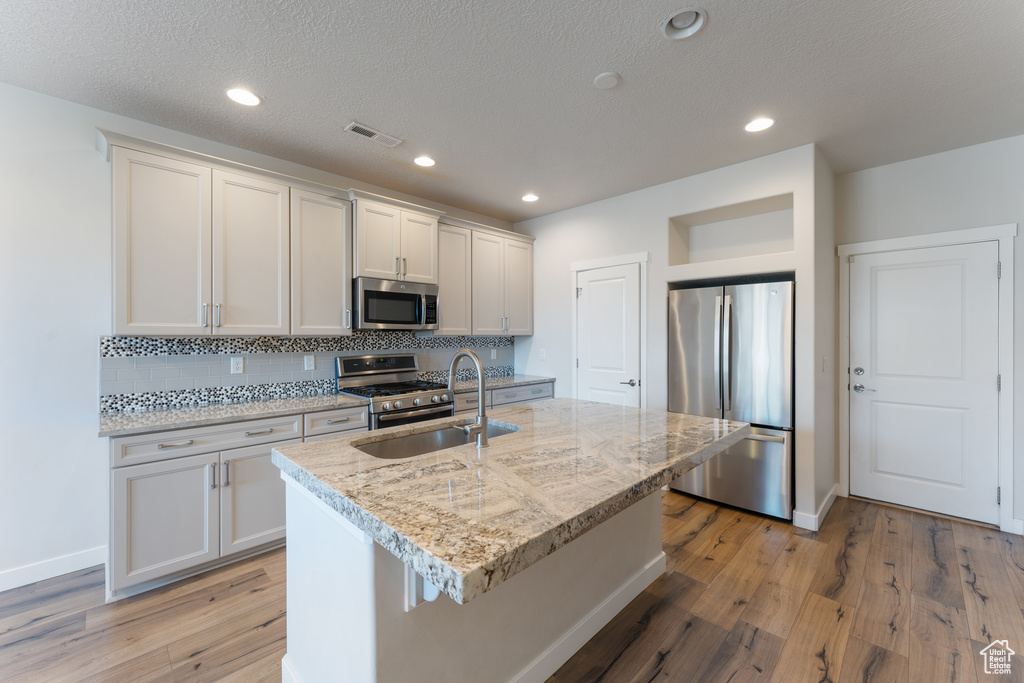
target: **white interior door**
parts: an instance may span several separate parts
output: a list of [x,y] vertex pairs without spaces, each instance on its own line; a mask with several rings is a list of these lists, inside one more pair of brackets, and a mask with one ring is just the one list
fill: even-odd
[[997,498],[998,474],[998,323],[997,242],[979,243],[857,255],[850,266],[850,490],[852,494],[995,524],[999,521]]
[[577,277],[577,355],[578,365],[576,398],[635,407],[640,405],[640,265],[635,263],[578,272]]

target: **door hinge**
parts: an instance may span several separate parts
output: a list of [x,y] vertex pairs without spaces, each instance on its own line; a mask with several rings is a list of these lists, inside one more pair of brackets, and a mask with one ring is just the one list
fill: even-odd
[[1001,391],[1001,374],[997,374],[997,380],[996,385],[997,391]]
[[583,288],[581,287],[577,287],[576,290],[576,297],[578,298],[581,296]]
[[997,261],[997,279],[1001,279],[1001,261]]
[[855,256],[853,255],[849,255],[847,258],[848,263],[854,263],[855,259]]
[[1001,487],[997,487],[997,505],[1001,505]]
[[579,360],[577,357],[576,362],[576,366],[578,369],[579,365]]

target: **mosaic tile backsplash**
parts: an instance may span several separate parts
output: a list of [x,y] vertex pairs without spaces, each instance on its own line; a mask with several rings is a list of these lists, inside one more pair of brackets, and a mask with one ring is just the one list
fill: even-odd
[[[334,359],[339,356],[353,356],[375,351],[410,352],[418,356],[421,380],[446,381],[448,366],[455,350],[468,347],[476,351],[484,364],[487,378],[514,375],[514,337],[444,337],[418,336],[410,332],[357,332],[350,337],[278,338],[274,337],[186,338],[101,337],[100,342],[100,412],[128,412],[330,394],[334,392]],[[244,373],[231,375],[230,357],[244,357]],[[477,373],[463,361],[457,374],[457,379],[473,379]],[[304,358],[307,354],[315,357],[315,371],[304,370]],[[491,359],[493,349],[497,358]]]

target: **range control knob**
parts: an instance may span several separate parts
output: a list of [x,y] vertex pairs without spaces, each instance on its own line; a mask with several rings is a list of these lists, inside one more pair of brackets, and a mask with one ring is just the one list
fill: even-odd
[[431,398],[431,402],[433,403],[437,403],[441,400],[439,396],[434,394]]
[[394,404],[394,408],[396,409],[400,409],[404,406],[403,405],[402,401],[395,401]]
[[449,401],[449,395],[447,394],[442,394],[441,399],[441,400],[446,402]]
[[414,398],[413,404],[416,406],[418,406],[422,404],[422,399],[420,398],[416,398],[415,400]]
[[392,408],[392,404],[388,402],[389,403],[384,403],[382,406],[382,410],[386,411],[391,409]]

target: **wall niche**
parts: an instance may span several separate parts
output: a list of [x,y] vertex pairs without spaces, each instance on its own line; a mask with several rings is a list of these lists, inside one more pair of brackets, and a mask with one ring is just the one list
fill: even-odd
[[794,249],[793,193],[781,195],[734,204],[670,218],[668,233],[669,265],[673,266],[754,256],[790,252]]

